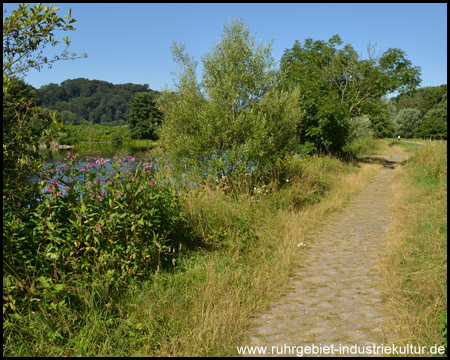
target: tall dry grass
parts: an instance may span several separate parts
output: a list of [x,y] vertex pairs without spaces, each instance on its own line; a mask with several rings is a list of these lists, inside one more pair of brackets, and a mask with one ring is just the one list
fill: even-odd
[[387,324],[391,332],[395,343],[404,345],[409,344],[430,346],[442,343],[444,320],[447,316],[447,143],[435,141],[419,148],[405,169],[398,169],[393,186],[392,210],[394,215],[393,221],[388,231],[387,250],[383,257],[380,269],[383,277],[383,289],[386,294],[386,305],[391,319]]

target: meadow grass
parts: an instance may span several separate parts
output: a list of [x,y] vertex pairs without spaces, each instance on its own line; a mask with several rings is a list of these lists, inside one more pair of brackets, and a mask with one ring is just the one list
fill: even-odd
[[391,320],[387,324],[392,333],[395,344],[409,344],[430,346],[446,342],[447,292],[447,143],[443,141],[428,141],[425,146],[416,146],[414,153],[407,165],[398,169],[393,186],[393,196],[392,203],[393,221],[388,231],[387,251],[384,253],[380,268],[383,279],[383,290],[386,295],[386,305]]

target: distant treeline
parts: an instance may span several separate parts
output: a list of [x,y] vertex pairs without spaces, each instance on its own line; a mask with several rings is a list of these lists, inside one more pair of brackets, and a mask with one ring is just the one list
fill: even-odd
[[396,105],[396,110],[399,111],[408,108],[415,108],[420,111],[422,116],[423,116],[430,110],[439,106],[440,103],[446,102],[447,94],[447,83],[439,86],[433,86],[420,88],[411,94],[406,94],[400,95],[391,99],[391,102]]
[[136,84],[128,83],[115,85],[106,81],[79,78],[66,80],[59,84],[52,83],[43,86],[36,90],[36,94],[40,101],[40,107],[55,110],[59,112],[65,124],[80,125],[94,124],[109,125],[125,125],[127,122],[127,115],[130,109],[130,103],[136,93],[143,92],[152,92],[157,94],[158,92],[150,89],[148,84]]
[[411,93],[403,94],[391,99],[387,107],[388,112],[392,118],[398,135],[406,137],[431,138],[447,139],[447,84],[420,88]]
[[[143,119],[134,119],[135,124],[130,124],[129,115],[133,99],[137,102],[134,106],[150,107],[155,106],[137,101],[136,93],[148,93],[159,96],[159,92],[150,89],[148,84],[123,84],[115,85],[105,81],[79,78],[71,80],[65,80],[60,85],[52,83],[35,90],[42,108],[58,111],[65,125],[101,125],[114,126],[133,125],[136,132],[143,132],[140,122],[148,122],[148,113],[139,115]],[[425,87],[379,102],[368,102],[361,107],[361,115],[366,115],[370,120],[373,133],[376,137],[387,137],[397,135],[405,137],[427,137],[447,138],[447,84],[438,86]],[[132,138],[143,138],[135,134]]]

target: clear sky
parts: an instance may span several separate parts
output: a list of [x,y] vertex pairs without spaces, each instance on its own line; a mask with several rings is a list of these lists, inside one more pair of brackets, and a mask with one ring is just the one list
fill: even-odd
[[[224,26],[233,17],[240,17],[255,36],[257,42],[273,40],[272,55],[278,63],[285,49],[291,48],[296,39],[303,43],[306,38],[317,40],[327,40],[337,33],[345,43],[349,43],[366,58],[368,43],[377,44],[377,51],[386,51],[390,46],[402,49],[415,66],[420,66],[422,73],[422,87],[447,84],[447,3],[441,3],[377,3],[348,4],[304,3],[214,3],[210,4],[200,3],[135,3],[52,3],[62,9],[57,12],[61,18],[71,8],[73,17],[77,20],[74,31],[56,34],[60,39],[67,34],[71,41],[70,52],[87,53],[87,59],[57,62],[51,69],[30,70],[25,77],[26,82],[37,88],[43,85],[81,77],[106,81],[116,84],[128,83],[147,84],[154,90],[161,90],[165,84],[173,88],[173,76],[171,72],[177,71],[177,65],[172,58],[170,49],[173,41],[184,44],[189,55],[199,62],[198,71],[200,77],[202,68],[201,57],[211,50],[214,41],[220,41]],[[3,4],[8,13],[17,8],[17,4]]]

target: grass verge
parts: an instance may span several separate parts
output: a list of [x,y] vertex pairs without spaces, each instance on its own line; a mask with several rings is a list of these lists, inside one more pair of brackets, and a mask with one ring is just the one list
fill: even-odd
[[392,333],[395,344],[403,345],[410,344],[424,346],[439,344],[446,345],[447,289],[447,143],[435,141],[422,146],[417,146],[417,151],[406,166],[398,169],[393,190],[392,209],[394,216],[392,224],[388,231],[387,251],[384,255],[380,268],[383,278],[383,289],[386,295],[386,304],[391,320],[387,325]]

